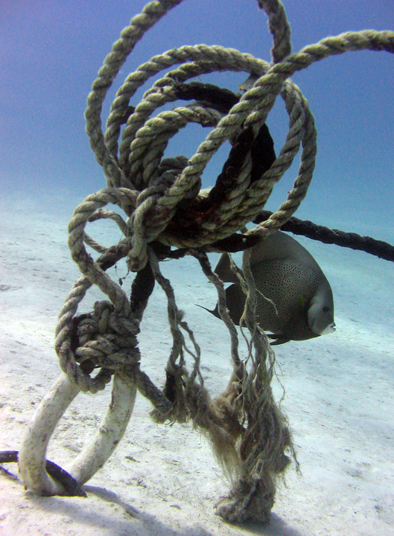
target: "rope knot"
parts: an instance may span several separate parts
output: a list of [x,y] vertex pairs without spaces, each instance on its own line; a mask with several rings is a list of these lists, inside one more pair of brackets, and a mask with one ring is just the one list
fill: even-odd
[[95,368],[105,368],[113,371],[118,370],[127,365],[139,363],[140,359],[140,353],[138,347],[137,335],[139,331],[138,322],[129,319],[117,313],[113,305],[107,301],[101,301],[95,303],[93,312],[85,315],[81,315],[77,321],[75,336],[76,341],[75,358],[85,373],[89,373]]
[[[137,199],[135,210],[129,219],[128,224],[129,229],[132,236],[132,248],[129,254],[128,266],[130,270],[136,272],[141,270],[146,264],[148,260],[147,245],[163,233],[174,217],[176,209],[171,201],[171,189],[187,164],[188,160],[184,157],[171,158],[164,159],[158,167],[156,178],[152,178],[149,186],[142,190]],[[188,201],[195,198],[199,192],[199,185],[183,195],[183,200]]]

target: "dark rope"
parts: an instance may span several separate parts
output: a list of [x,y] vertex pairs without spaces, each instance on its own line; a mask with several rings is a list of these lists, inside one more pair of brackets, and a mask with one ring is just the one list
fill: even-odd
[[[227,160],[213,187],[206,198],[196,199],[179,207],[168,228],[171,232],[184,237],[196,237],[201,231],[201,223],[212,219],[219,206],[227,199],[228,195],[234,188],[246,158],[250,152],[252,161],[251,178],[251,183],[257,181],[269,169],[275,160],[274,143],[267,125],[263,124],[256,135],[251,127],[244,126],[240,131],[235,139]],[[227,114],[235,104],[239,102],[240,96],[235,94],[230,91],[211,84],[205,84],[197,82],[189,83],[176,83],[173,88],[178,99],[189,100],[194,99],[198,102],[202,102],[222,113]]]
[[227,114],[232,107],[239,102],[240,96],[225,88],[221,88],[215,85],[198,82],[190,82],[188,83],[176,83],[174,86],[175,93],[178,99],[187,100],[195,100],[204,102],[221,113]]
[[[53,462],[46,460],[46,471],[52,478],[61,484],[65,491],[64,495],[71,496],[87,497],[86,493],[78,483],[69,473]],[[18,462],[18,451],[0,451],[0,464],[7,463]]]
[[[328,244],[334,244],[342,247],[346,247],[355,250],[363,251],[370,254],[389,261],[394,262],[394,246],[382,241],[374,239],[368,236],[362,236],[355,233],[349,233],[335,229],[330,229],[326,227],[317,225],[310,221],[302,220],[292,217],[286,224],[282,225],[281,230],[286,231]],[[262,211],[252,222],[257,224],[268,219],[272,212],[268,211]]]

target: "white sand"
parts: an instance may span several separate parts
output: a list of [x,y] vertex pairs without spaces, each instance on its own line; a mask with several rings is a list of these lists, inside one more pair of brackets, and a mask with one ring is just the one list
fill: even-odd
[[[180,535],[185,536],[263,534],[280,536],[339,535],[387,536],[394,533],[394,433],[394,320],[392,308],[394,297],[392,264],[367,255],[303,240],[322,266],[333,288],[336,302],[337,333],[314,340],[277,347],[277,374],[286,391],[283,406],[290,420],[302,472],[298,477],[293,468],[287,472],[286,485],[279,488],[270,527],[227,525],[214,514],[214,504],[230,489],[205,440],[190,425],[158,426],[147,416],[151,405],[139,395],[130,425],[121,443],[108,463],[86,486],[88,498],[36,497],[24,491],[14,463],[4,466],[11,474],[0,473],[0,535]],[[0,367],[0,449],[18,449],[22,436],[38,404],[59,373],[53,342],[57,315],[64,299],[79,272],[70,259],[65,228],[72,209],[71,203],[58,196],[45,199],[50,208],[40,200],[3,199],[1,210],[0,290],[1,344]],[[216,393],[224,386],[230,374],[227,334],[219,322],[194,304],[214,307],[215,295],[191,258],[166,264],[163,269],[172,278],[178,302],[203,349],[203,369],[208,387]],[[111,393],[109,388],[97,395],[79,395],[60,423],[50,444],[48,458],[64,466],[80,451],[93,434],[105,411]],[[140,337],[143,369],[160,385],[171,342],[165,315],[165,299],[157,288],[145,316]],[[275,379],[275,394],[280,399],[283,389]],[[113,231],[113,244],[120,238],[117,229],[107,222]],[[96,292],[90,299],[88,307],[101,295]],[[125,275],[123,267],[119,266],[118,275]]]

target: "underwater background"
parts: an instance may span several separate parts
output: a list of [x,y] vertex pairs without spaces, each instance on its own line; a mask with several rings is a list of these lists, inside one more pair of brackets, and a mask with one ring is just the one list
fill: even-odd
[[[296,237],[317,259],[334,291],[336,332],[312,341],[291,342],[276,349],[278,377],[274,389],[278,401],[286,390],[283,406],[292,427],[303,476],[299,478],[292,469],[278,496],[271,528],[222,526],[211,508],[228,487],[205,443],[190,427],[158,427],[148,420],[149,405],[143,400],[137,408],[135,429],[92,483],[109,492],[103,500],[79,508],[74,499],[31,499],[26,510],[22,485],[0,476],[0,534],[11,535],[22,526],[27,534],[103,534],[230,535],[250,533],[298,536],[318,535],[394,535],[394,311],[393,264],[377,257]],[[53,346],[57,314],[79,271],[71,261],[67,246],[67,225],[74,208],[88,195],[106,187],[104,175],[89,146],[84,117],[87,96],[104,59],[123,27],[145,6],[145,0],[4,1],[0,2],[0,293],[0,449],[17,447],[37,404],[60,372]],[[314,176],[306,198],[294,216],[320,224],[394,243],[394,54],[364,51],[329,57],[292,77],[309,102],[318,130],[318,151]],[[104,124],[114,96],[128,74],[155,55],[186,44],[215,44],[238,49],[270,62],[271,37],[267,28],[267,17],[254,0],[185,0],[156,24],[136,46],[108,93],[102,116]],[[208,387],[214,394],[225,386],[231,372],[227,335],[218,321],[194,304],[214,308],[216,296],[192,259],[164,263],[163,270],[174,284],[177,300],[203,349],[203,369]],[[330,35],[365,29],[394,30],[394,5],[392,1],[287,0],[284,4],[291,25],[293,52]],[[160,384],[170,347],[165,298],[156,289],[144,317],[140,338],[144,370]],[[108,399],[98,394],[71,411],[54,440],[52,455],[59,462],[80,450],[101,418]],[[171,141],[165,156],[192,156],[209,131],[191,124]],[[283,102],[278,100],[267,119],[277,155],[286,139],[288,119]],[[275,210],[284,200],[297,174],[298,158],[276,187],[265,208]],[[229,144],[224,144],[203,172],[203,188],[212,187],[228,155]],[[227,72],[198,77],[236,92],[248,74]],[[107,222],[91,234],[109,246],[121,239],[118,229]],[[144,512],[137,521],[123,513],[130,502]],[[135,105],[154,81],[150,80],[130,102]],[[102,297],[96,291],[89,299],[89,306]],[[114,277],[124,276],[127,268],[120,266]],[[139,464],[125,461],[125,455],[138,460]],[[178,462],[173,462],[172,452],[179,452]],[[84,429],[80,437],[73,427]]]

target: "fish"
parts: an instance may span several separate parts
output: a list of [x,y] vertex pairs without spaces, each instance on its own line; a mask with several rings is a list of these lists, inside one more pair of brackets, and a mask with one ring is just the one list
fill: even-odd
[[[272,340],[271,344],[277,345],[292,341],[298,341],[310,339],[335,331],[333,291],[321,268],[311,254],[296,240],[282,231],[276,231],[252,248],[250,264],[257,291],[256,312],[257,323],[266,332]],[[226,301],[229,314],[235,324],[239,325],[244,308],[246,297],[240,286],[238,278],[231,269],[229,256],[225,252],[221,257],[214,271],[224,283],[233,283],[226,290]],[[220,318],[217,304],[214,310],[206,309],[215,316]]]

